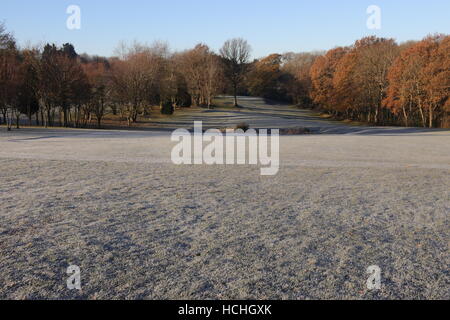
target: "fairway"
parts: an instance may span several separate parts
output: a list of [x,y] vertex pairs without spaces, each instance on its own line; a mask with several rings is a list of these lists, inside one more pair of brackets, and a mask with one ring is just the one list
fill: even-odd
[[[26,129],[0,132],[0,216],[2,221],[0,225],[0,299],[58,299],[71,298],[94,299],[448,299],[450,180],[450,131],[401,128],[376,128],[345,125],[339,122],[326,121],[307,111],[287,106],[266,104],[260,99],[242,99],[243,108],[239,110],[215,110],[176,116],[150,131],[133,131],[50,129]],[[239,123],[243,119],[256,128],[310,127],[316,134],[280,137],[280,172],[274,177],[261,177],[258,166],[241,166],[173,165],[169,156],[174,143],[170,141],[170,128],[192,127],[194,120],[204,120],[206,127],[223,127]],[[66,287],[66,268],[74,264],[81,267],[82,291],[69,291]],[[368,291],[366,268],[377,264],[382,270],[382,291]]]

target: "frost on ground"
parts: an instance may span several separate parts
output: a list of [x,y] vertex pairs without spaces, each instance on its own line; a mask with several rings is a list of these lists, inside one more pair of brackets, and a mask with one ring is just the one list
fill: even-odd
[[[314,135],[280,137],[281,169],[275,177],[261,177],[258,166],[175,166],[170,163],[171,142],[168,133],[143,132],[57,130],[24,130],[0,135],[0,298],[7,299],[114,299],[446,299],[450,298],[449,254],[450,170],[450,132],[391,134]],[[372,265],[381,266],[382,287],[381,291],[368,291],[366,268]],[[80,265],[82,291],[69,291],[66,286],[68,265]]]
[[[198,299],[203,298],[256,299],[413,298],[429,298],[448,299],[449,184],[448,171],[429,169],[326,168],[298,167],[284,168],[276,178],[262,178],[254,167],[179,167],[163,164],[151,164],[3,159],[1,163],[1,194],[0,263],[1,267],[0,298],[61,298]],[[373,294],[366,289],[366,268],[374,263],[382,268],[383,288]],[[80,265],[82,272],[82,292],[69,291],[66,287],[66,267],[72,264]]]

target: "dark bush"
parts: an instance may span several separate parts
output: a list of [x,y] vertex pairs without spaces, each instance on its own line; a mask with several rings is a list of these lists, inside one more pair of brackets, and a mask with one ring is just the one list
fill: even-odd
[[171,102],[169,101],[162,103],[161,112],[161,114],[168,115],[173,115],[175,110]]
[[249,124],[248,124],[244,122],[243,123],[239,123],[236,127],[235,129],[237,130],[240,129],[244,131],[244,132],[248,130],[249,130],[250,127]]

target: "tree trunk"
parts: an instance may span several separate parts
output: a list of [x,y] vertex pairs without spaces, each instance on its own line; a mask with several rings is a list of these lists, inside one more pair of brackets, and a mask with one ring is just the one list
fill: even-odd
[[12,119],[13,115],[12,114],[12,110],[9,115],[7,113],[7,131],[11,131],[12,127]]
[[4,110],[6,109],[2,109],[3,121],[4,124],[7,124],[7,115],[6,113],[8,112]]
[[235,107],[238,107],[237,92],[237,84],[235,84],[234,87],[234,95]]
[[67,106],[64,106],[63,109],[63,127],[68,127],[68,110]]
[[47,108],[47,112],[45,126],[46,128],[50,126],[51,126],[51,115],[50,108]]
[[430,104],[429,109],[429,128],[433,128],[433,109],[432,104]]
[[421,104],[421,102],[419,102],[419,109],[422,121],[422,124],[425,129],[426,127],[426,121],[423,111]]
[[405,124],[405,127],[408,127],[408,117],[404,106],[402,107]]

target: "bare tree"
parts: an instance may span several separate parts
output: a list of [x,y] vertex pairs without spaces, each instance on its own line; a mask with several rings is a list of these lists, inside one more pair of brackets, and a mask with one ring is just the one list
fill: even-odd
[[192,101],[195,106],[206,106],[210,107],[213,97],[217,92],[220,85],[220,72],[221,74],[220,58],[209,49],[209,47],[203,44],[198,44],[195,48],[181,53],[176,56],[178,66],[185,79]]
[[[37,91],[41,106],[43,107],[46,118],[45,121],[45,126],[53,126],[56,113],[58,107],[63,118],[61,122],[65,127],[69,126],[69,118],[71,107],[78,98],[80,91],[76,89],[80,84],[87,81],[86,76],[82,68],[75,50],[71,44],[64,44],[60,49],[54,45],[46,44],[37,65],[37,74],[39,85]],[[85,85],[81,91],[88,91]]]
[[102,119],[105,115],[106,109],[106,100],[108,96],[109,72],[109,64],[106,59],[95,59],[82,65],[88,80],[89,86],[90,87],[89,102],[91,109],[95,115],[97,119],[97,124],[98,128],[101,128],[101,123]]
[[125,47],[120,49],[122,58],[112,61],[112,88],[115,93],[116,99],[120,104],[121,114],[126,116],[129,127],[137,121],[139,115],[145,112],[145,104],[161,103],[161,97],[162,87],[167,69],[166,63],[169,52],[167,46],[161,43],[156,43],[150,47],[136,43],[130,48]]
[[206,101],[208,108],[211,108],[212,100],[214,96],[220,89],[223,76],[221,60],[219,56],[210,53],[206,58],[205,68],[206,70],[206,76],[204,88],[204,96],[206,97],[207,101]]
[[250,58],[251,48],[247,41],[241,38],[237,38],[226,41],[222,48],[221,47],[220,53],[224,61],[225,71],[225,75],[231,83],[233,87],[235,106],[238,106],[237,96],[238,86],[242,81]]
[[301,53],[287,53],[282,56],[282,65],[281,70],[283,74],[282,79],[282,86],[286,91],[287,98],[295,104],[305,107],[313,107],[313,102],[311,98],[312,85],[312,81],[310,73],[312,65],[313,65],[317,57],[324,55],[326,52],[310,52],[312,53],[303,52]]
[[13,105],[17,97],[18,77],[18,67],[19,69],[18,53],[15,40],[11,33],[8,33],[3,24],[0,24],[0,109],[2,113],[4,122],[7,123],[7,129],[11,130],[11,121],[13,110]]

